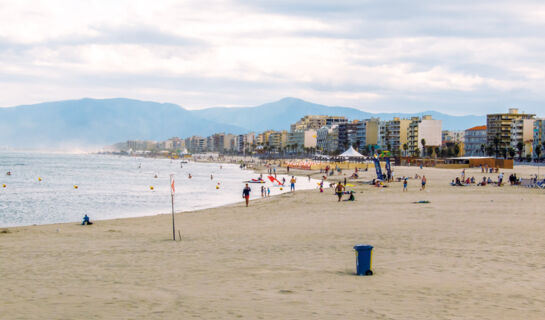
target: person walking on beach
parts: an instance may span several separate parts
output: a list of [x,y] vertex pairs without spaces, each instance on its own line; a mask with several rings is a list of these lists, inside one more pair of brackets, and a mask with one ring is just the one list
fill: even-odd
[[403,182],[403,192],[407,192],[408,190],[408,180],[406,177]]
[[263,186],[261,186],[261,197],[263,198],[265,195],[265,187]]
[[243,190],[242,195],[245,200],[246,204],[246,207],[248,207],[249,203],[249,201],[251,189],[247,183],[245,187]]
[[290,181],[290,191],[295,191],[295,187],[296,179],[294,177],[293,175]]
[[336,185],[335,191],[338,197],[338,202],[340,202],[342,198],[344,191],[344,186],[340,183],[342,182],[338,182],[337,187]]
[[424,174],[422,177],[421,183],[422,187],[421,186],[421,191],[424,191],[426,186],[427,180]]

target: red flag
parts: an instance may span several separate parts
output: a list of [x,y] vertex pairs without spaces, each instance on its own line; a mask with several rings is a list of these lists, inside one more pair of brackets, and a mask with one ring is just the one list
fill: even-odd
[[171,194],[174,195],[175,193],[175,181],[173,175],[171,175]]

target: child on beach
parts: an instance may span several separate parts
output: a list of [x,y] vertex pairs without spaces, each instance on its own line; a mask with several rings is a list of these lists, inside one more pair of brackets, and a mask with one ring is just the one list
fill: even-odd
[[424,191],[426,186],[427,180],[425,175],[422,176],[421,184],[422,186],[420,190],[423,191]]
[[290,181],[290,191],[295,191],[295,187],[296,179],[294,177],[293,175]]
[[246,206],[247,208],[249,204],[249,200],[251,189],[247,183],[245,187],[243,190],[242,195],[245,200],[246,204]]
[[270,189],[271,188],[267,187],[267,196],[270,197]]
[[406,177],[403,182],[403,192],[409,191],[408,190],[408,181]]

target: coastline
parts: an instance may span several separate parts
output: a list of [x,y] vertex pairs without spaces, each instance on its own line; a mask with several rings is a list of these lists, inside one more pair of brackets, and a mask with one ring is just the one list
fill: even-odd
[[[6,319],[81,318],[109,319],[115,318],[162,319],[198,318],[329,319],[349,318],[434,319],[470,318],[491,319],[544,319],[545,296],[538,289],[545,286],[542,251],[544,220],[540,209],[545,203],[544,191],[515,187],[450,187],[449,182],[460,170],[423,168],[429,182],[427,191],[418,191],[418,181],[409,179],[409,192],[403,193],[400,183],[392,183],[388,189],[355,183],[356,202],[338,202],[330,189],[321,194],[316,190],[298,191],[251,202],[247,209],[242,202],[216,208],[176,213],[176,223],[182,234],[182,241],[172,241],[171,217],[167,214],[143,217],[105,220],[91,226],[60,224],[10,228],[10,233],[0,233],[0,272],[4,277],[0,292],[4,298],[0,303]],[[355,267],[353,245],[364,242],[374,246],[373,277],[354,277]],[[395,167],[397,177],[421,172],[415,167]],[[363,173],[361,180],[370,180],[374,172]],[[531,172],[532,168],[516,168],[514,172]],[[475,168],[466,174],[481,176]],[[413,204],[419,200],[429,200],[430,204]]]

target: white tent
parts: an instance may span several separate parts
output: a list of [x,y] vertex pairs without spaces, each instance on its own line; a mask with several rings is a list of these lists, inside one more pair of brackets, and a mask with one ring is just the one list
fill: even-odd
[[342,157],[364,157],[363,155],[358,152],[351,146],[350,147],[350,148],[343,153],[338,156]]

